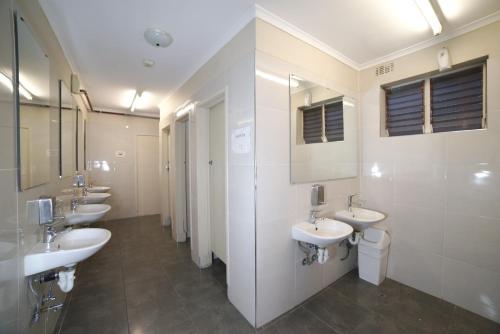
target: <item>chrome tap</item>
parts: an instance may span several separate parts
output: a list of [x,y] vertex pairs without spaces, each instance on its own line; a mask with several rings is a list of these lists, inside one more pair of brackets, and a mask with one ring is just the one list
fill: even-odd
[[318,213],[321,211],[312,209],[311,208],[309,217],[308,221],[312,224],[316,224],[316,220],[318,219]]
[[70,202],[70,207],[72,212],[75,212],[78,207],[80,203],[79,204],[79,199],[77,197],[73,197]]
[[358,199],[358,201],[353,201],[354,197],[359,196],[359,193],[355,193],[355,194],[348,195],[347,208],[348,206],[348,212],[352,212],[353,203],[354,204],[360,206],[363,202],[362,200]]
[[45,196],[41,196],[37,201],[38,203],[39,223],[43,228],[42,243],[49,244],[53,241],[57,234],[55,230],[54,225],[64,217],[60,217],[55,214],[56,205],[56,201],[54,197]]

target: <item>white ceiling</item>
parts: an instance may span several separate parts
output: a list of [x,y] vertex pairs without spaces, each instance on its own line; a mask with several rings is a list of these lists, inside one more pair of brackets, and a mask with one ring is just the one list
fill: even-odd
[[[315,44],[353,66],[362,67],[402,50],[436,39],[412,0],[317,0],[313,1],[287,0],[147,0],[86,0],[39,0],[73,68],[78,73],[96,108],[121,111],[127,110],[130,105],[134,88],[147,91],[142,112],[158,112],[157,105],[183,82],[255,15],[300,33],[295,35],[310,37]],[[495,13],[490,19],[498,19],[500,8],[500,0],[433,0],[441,12],[444,29],[442,38]],[[165,49],[156,49],[147,44],[143,37],[144,30],[150,27],[158,27],[170,33],[174,39],[173,45]],[[152,68],[145,68],[142,64],[143,58],[152,58],[157,64]],[[258,6],[255,12],[254,4]]]

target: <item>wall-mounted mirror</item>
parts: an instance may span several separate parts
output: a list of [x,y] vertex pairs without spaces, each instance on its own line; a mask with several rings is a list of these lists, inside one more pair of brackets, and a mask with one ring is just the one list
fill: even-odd
[[85,168],[85,158],[84,154],[85,146],[84,148],[85,132],[85,123],[83,117],[83,113],[81,109],[77,107],[77,164],[77,170],[82,172]]
[[357,117],[356,101],[339,92],[311,81],[306,80],[294,75],[290,75],[290,121],[291,179],[291,183],[300,183],[322,181],[353,177],[357,176],[358,167],[357,136]]
[[19,141],[19,160],[20,186],[21,190],[31,188],[46,183],[50,181],[50,109],[49,105],[50,91],[50,82],[49,61],[48,57],[35,38],[22,16],[16,16],[17,31],[19,87],[19,127],[18,131]]
[[70,90],[61,79],[59,82],[59,97],[60,134],[59,139],[60,137],[60,177],[62,178],[72,176],[76,170],[77,166],[77,116],[78,112]]

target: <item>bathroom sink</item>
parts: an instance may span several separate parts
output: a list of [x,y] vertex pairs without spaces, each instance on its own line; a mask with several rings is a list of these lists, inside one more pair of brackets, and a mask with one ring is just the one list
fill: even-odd
[[362,208],[352,207],[351,211],[345,210],[340,211],[335,213],[335,219],[342,221],[349,224],[358,230],[364,230],[372,225],[385,219],[386,215],[380,212],[373,210]]
[[[85,196],[81,197],[81,200],[86,204],[98,204],[102,203],[112,195],[108,193],[89,193]],[[56,199],[59,200],[70,203],[69,202],[74,197],[71,195],[60,195],[62,196],[57,196]]]
[[87,191],[90,193],[103,193],[107,192],[111,190],[111,188],[107,186],[95,186],[87,188]]
[[102,203],[112,195],[108,193],[88,193],[87,195],[83,197],[83,201],[87,204],[97,204]]
[[111,206],[106,204],[84,204],[77,207],[75,211],[68,210],[64,213],[65,221],[66,225],[71,225],[85,223],[92,223],[97,221],[104,217],[104,216],[111,208]]
[[28,276],[59,267],[66,266],[70,267],[81,261],[86,259],[94,254],[98,251],[108,242],[111,237],[111,232],[105,229],[97,228],[86,228],[84,229],[75,229],[61,232],[56,237],[53,242],[49,244],[37,243],[34,247],[24,258],[24,275]]
[[353,228],[347,224],[336,220],[328,219],[318,219],[315,225],[308,222],[303,222],[296,224],[292,228],[292,236],[295,240],[314,244],[320,247],[325,247],[339,242],[351,235],[353,231]]

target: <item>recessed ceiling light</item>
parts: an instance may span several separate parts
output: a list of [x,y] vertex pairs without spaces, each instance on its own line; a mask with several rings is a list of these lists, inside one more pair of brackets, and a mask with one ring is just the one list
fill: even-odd
[[144,67],[146,67],[150,68],[154,66],[155,62],[154,60],[150,59],[144,59],[143,62]]
[[164,31],[158,28],[150,28],[145,31],[144,36],[147,42],[153,46],[158,48],[160,47],[165,48],[169,46],[173,41],[173,39],[171,35]]

